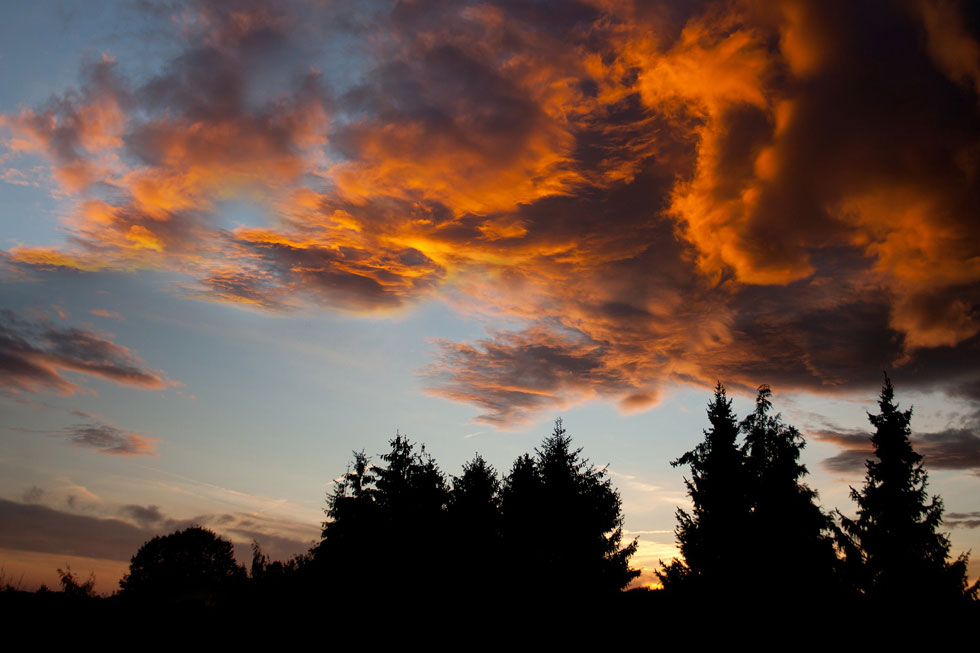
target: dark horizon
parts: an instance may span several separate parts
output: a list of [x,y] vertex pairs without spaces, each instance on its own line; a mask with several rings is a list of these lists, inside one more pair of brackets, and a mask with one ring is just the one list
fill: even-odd
[[638,585],[656,584],[658,562],[678,556],[674,510],[693,510],[676,458],[700,442],[705,395],[721,380],[739,416],[751,415],[760,384],[770,384],[775,406],[808,442],[799,457],[824,509],[851,505],[850,488],[861,485],[883,370],[895,383],[899,405],[912,408],[912,443],[929,468],[929,491],[942,496],[953,551],[980,550],[980,52],[980,6],[964,0],[637,0],[487,1],[117,0],[95,3],[11,0],[0,22],[0,553],[0,569],[32,586],[58,583],[57,567],[97,573],[97,592],[114,588],[138,543],[197,522],[245,551],[254,539],[275,559],[289,559],[318,539],[323,496],[353,451],[370,450],[395,430],[417,437],[446,469],[458,469],[478,451],[501,472],[539,443],[557,414],[564,417],[622,494],[625,540],[637,539]]

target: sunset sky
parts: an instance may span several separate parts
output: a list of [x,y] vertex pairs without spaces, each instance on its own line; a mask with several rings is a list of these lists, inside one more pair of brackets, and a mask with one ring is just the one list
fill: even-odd
[[448,475],[479,451],[500,473],[541,442],[558,415],[590,461],[607,469],[622,495],[628,536],[641,538],[635,562],[650,583],[658,560],[675,556],[675,508],[688,506],[681,470],[668,464],[701,440],[712,386],[724,382],[741,417],[751,410],[757,385],[771,384],[775,408],[808,438],[804,458],[824,509],[854,513],[848,486],[861,487],[868,448],[868,420],[887,369],[902,407],[913,406],[913,445],[924,455],[932,492],[942,495],[953,556],[972,548],[971,580],[980,569],[980,4],[948,0],[572,1],[25,1],[4,2],[0,27],[0,560],[4,582],[55,585],[57,566],[97,575],[97,590],[110,593],[142,541],[196,522],[232,539],[243,562],[254,538],[275,559],[303,552],[319,534],[326,494],[356,449],[381,454],[397,430],[424,444]]

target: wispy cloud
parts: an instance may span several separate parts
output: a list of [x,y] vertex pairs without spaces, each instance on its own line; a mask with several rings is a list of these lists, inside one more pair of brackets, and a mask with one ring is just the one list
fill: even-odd
[[118,312],[105,309],[92,309],[88,312],[92,315],[99,317],[121,321],[126,319]]
[[72,327],[62,327],[46,322],[36,322],[24,319],[9,310],[0,310],[0,385],[0,389],[15,393],[51,391],[68,395],[83,391],[83,387],[62,372],[74,372],[127,386],[144,389],[163,389],[177,385],[162,372],[145,368],[142,360],[126,347],[115,343],[109,335]]
[[40,430],[19,428],[14,430],[30,433],[37,433],[63,439],[76,447],[90,449],[95,452],[113,456],[139,457],[150,456],[157,456],[156,445],[159,439],[142,434],[125,431],[105,422],[92,419],[88,422],[71,425],[58,430]]
[[953,528],[963,528],[972,529],[980,527],[980,511],[976,511],[965,513],[949,512],[944,515],[943,520],[944,525]]

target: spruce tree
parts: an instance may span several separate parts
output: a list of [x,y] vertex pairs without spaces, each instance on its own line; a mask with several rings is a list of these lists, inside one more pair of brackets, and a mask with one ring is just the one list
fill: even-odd
[[500,482],[495,469],[477,454],[473,460],[464,464],[462,476],[453,477],[452,488],[448,509],[448,518],[452,539],[459,544],[452,549],[453,563],[456,569],[472,568],[473,581],[470,586],[456,589],[467,594],[492,595],[498,591],[503,564],[501,547]]
[[635,541],[623,545],[621,499],[609,480],[605,469],[597,469],[581,456],[581,449],[573,448],[559,417],[550,437],[546,438],[533,457],[523,456],[517,460],[511,473],[505,481],[502,497],[504,541],[512,562],[513,583],[520,587],[567,597],[571,595],[594,597],[620,590],[640,573],[628,566],[637,545]]
[[824,596],[832,589],[836,573],[837,562],[832,535],[833,521],[816,505],[817,493],[801,481],[808,469],[798,461],[806,442],[794,426],[784,424],[779,414],[771,415],[771,389],[767,384],[758,388],[755,411],[743,420],[740,427],[745,436],[744,453],[750,514],[743,531],[751,562],[748,566],[751,571],[753,590],[769,600],[780,599],[793,595],[814,599]]
[[719,381],[707,411],[710,428],[704,431],[704,441],[672,462],[672,466],[688,465],[692,475],[684,481],[693,505],[691,512],[679,508],[676,513],[678,522],[675,533],[683,561],[675,560],[669,565],[663,565],[658,575],[665,588],[674,591],[697,590],[714,591],[735,591],[740,581],[739,571],[744,561],[741,533],[747,522],[749,507],[745,491],[746,485],[743,451],[736,444],[739,428],[724,387]]
[[961,599],[971,594],[976,595],[977,586],[967,589],[966,571],[967,555],[962,555],[954,561],[950,560],[950,543],[948,537],[939,531],[942,520],[943,504],[938,495],[927,499],[927,475],[922,464],[922,456],[914,451],[910,442],[912,409],[901,411],[895,403],[892,384],[886,375],[878,403],[880,413],[867,415],[875,430],[871,438],[876,460],[866,461],[866,478],[861,492],[851,488],[851,495],[858,507],[856,520],[840,516],[847,537],[843,542],[855,587],[869,598],[889,602],[907,599],[938,601]]
[[449,568],[447,552],[448,542],[446,512],[449,496],[446,479],[423,446],[418,450],[405,436],[398,435],[390,441],[391,451],[380,456],[383,465],[371,465],[363,453],[357,454],[347,472],[336,484],[328,499],[327,516],[321,541],[313,550],[314,562],[327,581],[342,587],[349,594],[376,592],[384,586],[383,595],[392,598],[433,595],[446,585]]

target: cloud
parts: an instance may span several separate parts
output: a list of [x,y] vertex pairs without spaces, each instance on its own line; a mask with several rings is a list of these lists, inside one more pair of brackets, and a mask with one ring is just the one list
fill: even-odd
[[25,109],[16,114],[0,115],[0,128],[6,127],[12,136],[5,144],[12,152],[42,152],[52,159],[54,175],[66,189],[74,191],[83,189],[109,174],[115,164],[114,150],[122,145],[122,138],[125,128],[127,106],[130,100],[116,71],[116,61],[104,55],[99,61],[84,63],[81,68],[81,90],[52,98],[42,106],[34,109]]
[[442,360],[428,372],[435,394],[476,404],[488,411],[479,417],[480,421],[504,426],[525,419],[528,413],[536,410],[561,408],[567,395],[585,391],[627,396],[626,400],[651,401],[649,397],[618,369],[607,369],[603,344],[570,334],[558,335],[544,330],[535,332],[500,333],[476,347],[440,341]]
[[201,515],[191,519],[176,519],[163,514],[157,506],[130,505],[119,508],[119,514],[126,519],[75,514],[36,504],[19,503],[0,499],[0,548],[128,561],[143,543],[155,536],[198,525],[211,527],[242,546],[237,548],[243,558],[249,555],[247,545],[253,540],[259,541],[264,551],[275,559],[285,559],[308,550],[313,536],[319,531],[317,526],[242,513],[233,515]]
[[155,505],[143,506],[132,504],[124,506],[120,509],[120,513],[134,520],[140,524],[146,526],[158,523],[163,521],[164,517],[161,513],[159,507]]
[[[913,449],[922,456],[927,470],[969,470],[980,472],[980,437],[975,430],[954,428],[937,432],[920,434],[912,438]],[[819,441],[832,443],[842,448],[841,452],[821,462],[829,470],[846,473],[865,470],[865,460],[875,460],[869,433],[858,430],[815,431],[810,434]]]
[[72,327],[61,327],[45,322],[34,322],[23,319],[10,310],[0,310],[0,370],[4,371],[0,379],[0,389],[15,393],[52,391],[59,394],[70,395],[85,389],[62,372],[73,372],[140,389],[163,389],[177,385],[162,372],[144,368],[142,360],[126,347],[115,343],[110,336]]
[[841,447],[842,451],[835,455],[822,461],[822,465],[829,470],[844,473],[863,471],[866,467],[865,462],[869,460],[874,460],[874,453],[870,438],[870,434],[859,430],[845,431],[831,431],[814,431],[807,434],[819,441],[829,442]]
[[71,425],[58,430],[15,429],[30,433],[39,433],[53,437],[62,438],[69,442],[75,447],[91,449],[95,452],[113,456],[129,456],[134,457],[157,456],[156,445],[158,439],[141,434],[125,431],[103,421],[91,420],[90,422]]
[[114,560],[129,560],[142,544],[154,535],[150,532],[116,519],[105,519],[62,512],[45,506],[22,504],[0,499],[0,548],[75,555]]
[[24,503],[31,504],[40,502],[44,495],[44,490],[37,486],[33,486],[23,492],[22,499]]
[[98,422],[87,424],[79,424],[67,427],[63,431],[63,436],[77,447],[94,449],[96,452],[114,456],[157,456],[156,445],[157,439],[139,434],[127,432],[110,425]]
[[965,528],[972,529],[980,527],[980,512],[971,512],[965,513],[949,512],[944,515],[943,521],[944,525],[953,528]]
[[164,514],[158,506],[128,505],[118,508],[118,514],[126,519],[76,514],[37,504],[27,504],[0,499],[0,548],[36,552],[83,556],[112,560],[129,561],[143,543],[156,536],[197,525],[210,527],[241,545],[237,549],[241,559],[249,557],[248,545],[253,539],[259,541],[264,551],[275,559],[285,559],[308,550],[312,539],[319,531],[318,525],[269,518],[253,514],[240,513],[233,515],[201,515],[191,519],[175,519]]
[[92,309],[88,312],[92,315],[109,319],[124,321],[125,319],[121,314],[115,311],[104,309]]
[[923,434],[913,443],[917,450],[923,455],[928,466],[935,469],[970,469],[980,472],[980,437],[975,430],[959,429],[948,429],[940,432]]
[[[786,390],[839,393],[874,389],[880,369],[891,369],[896,382],[931,390],[976,379],[980,334],[980,222],[980,118],[977,114],[980,36],[965,4],[932,1],[856,3],[809,0],[746,2],[565,3],[398,3],[388,8],[352,3],[173,3],[152,16],[172,38],[176,53],[143,78],[125,78],[111,56],[82,66],[78,88],[1,120],[9,153],[39,152],[74,203],[64,245],[18,246],[6,254],[13,269],[176,270],[186,295],[270,312],[317,306],[359,313],[391,313],[436,296],[491,325],[485,336],[472,342],[438,342],[436,360],[424,372],[433,393],[477,406],[481,420],[504,426],[558,407],[599,397],[632,411],[653,405],[665,384],[681,382],[709,387],[719,378],[736,388],[767,382]],[[260,224],[241,224],[227,212],[228,199],[245,200],[264,214]]]

